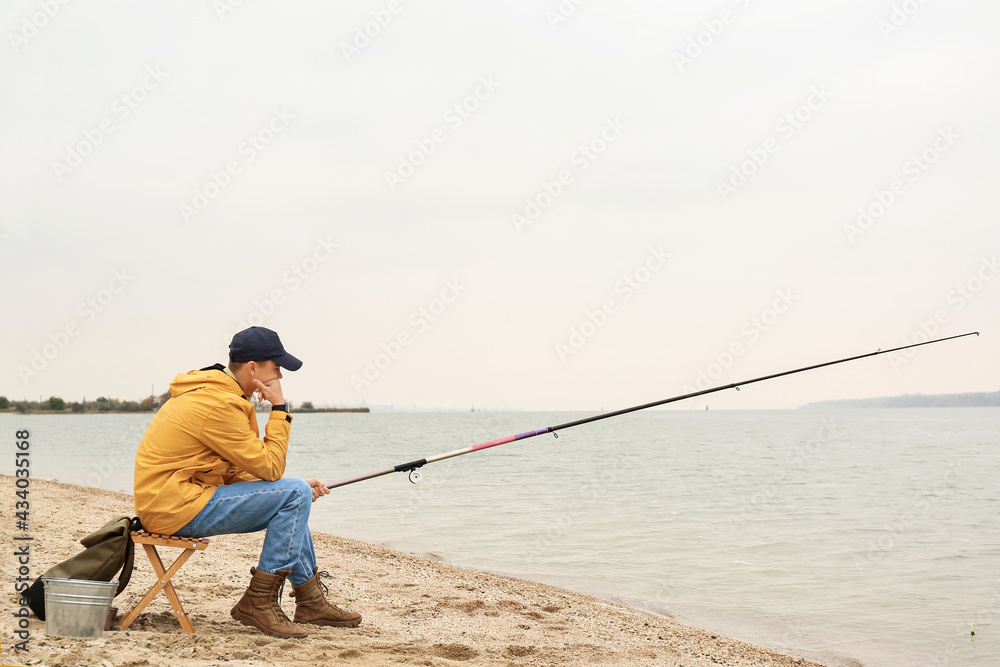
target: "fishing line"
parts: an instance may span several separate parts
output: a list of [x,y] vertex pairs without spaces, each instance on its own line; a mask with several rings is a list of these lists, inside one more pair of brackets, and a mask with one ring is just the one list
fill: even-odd
[[[963,393],[972,359],[977,351],[979,340],[977,335],[976,341],[971,350],[964,370],[962,375],[962,379],[959,385],[959,394]],[[970,641],[973,649],[975,649],[975,638],[974,623],[970,621]],[[951,413],[951,419],[952,429],[954,428],[954,424],[957,419],[958,413],[958,407],[953,407]],[[958,459],[960,463],[962,459]]]
[[666,404],[730,389],[738,390],[742,386],[816,369],[879,355],[937,343],[973,335],[979,336],[979,332],[971,332],[963,334],[916,343],[885,350],[880,348],[873,352],[781,372],[681,395],[584,418],[479,444],[430,457],[407,462],[391,467],[347,478],[325,485],[329,488],[336,488],[396,472],[408,472],[410,481],[415,484],[421,482],[421,474],[418,469],[425,465],[446,459],[545,434],[552,433],[554,437],[558,437],[557,431]]

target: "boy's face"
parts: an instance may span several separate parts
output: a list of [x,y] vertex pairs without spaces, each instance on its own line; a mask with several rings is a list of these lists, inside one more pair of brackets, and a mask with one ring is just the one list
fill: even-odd
[[265,384],[277,379],[282,379],[281,368],[272,360],[268,360],[263,362],[248,362],[247,367],[251,380],[256,379]]

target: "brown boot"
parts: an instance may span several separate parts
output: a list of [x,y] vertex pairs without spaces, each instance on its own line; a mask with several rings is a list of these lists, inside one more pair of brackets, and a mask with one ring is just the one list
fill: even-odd
[[307,632],[290,621],[281,609],[280,602],[280,593],[289,570],[279,570],[275,575],[251,568],[252,579],[247,590],[231,611],[231,616],[242,624],[255,627],[268,635],[283,638],[303,638],[307,636]]
[[325,626],[354,627],[360,625],[362,618],[360,614],[343,610],[325,600],[325,594],[329,592],[326,586],[320,579],[320,573],[314,569],[314,576],[303,584],[294,587],[291,596],[296,599],[296,607],[294,617],[294,623],[306,623]]

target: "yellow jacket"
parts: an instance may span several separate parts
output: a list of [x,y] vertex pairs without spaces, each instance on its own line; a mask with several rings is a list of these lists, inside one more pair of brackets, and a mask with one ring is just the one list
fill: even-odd
[[209,501],[215,489],[224,484],[258,480],[274,481],[281,478],[285,468],[291,416],[281,411],[272,411],[265,429],[265,438],[261,442],[255,413],[238,383],[218,366],[178,375],[170,385],[171,398],[157,412],[148,427],[137,451],[134,480],[134,501],[137,514],[146,530],[171,535],[193,519]]

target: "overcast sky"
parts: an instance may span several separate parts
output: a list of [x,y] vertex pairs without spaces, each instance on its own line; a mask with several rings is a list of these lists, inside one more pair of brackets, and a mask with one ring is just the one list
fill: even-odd
[[0,393],[13,398],[139,398],[164,391],[175,374],[225,360],[231,334],[253,323],[275,329],[304,366],[284,379],[286,398],[323,404],[591,410],[610,409],[822,361],[975,330],[984,335],[922,348],[910,358],[881,357],[726,392],[679,407],[790,408],[817,399],[1000,390],[1000,129],[999,5],[981,2],[722,0],[675,2],[579,0],[481,3],[435,0],[338,3],[201,0],[164,3],[13,0],[4,4],[0,266],[4,307]]

